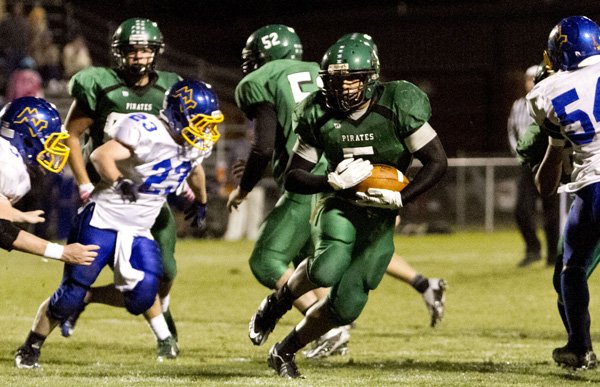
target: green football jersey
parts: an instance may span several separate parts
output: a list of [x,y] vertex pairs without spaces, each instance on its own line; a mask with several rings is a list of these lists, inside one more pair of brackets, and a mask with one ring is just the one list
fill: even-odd
[[316,93],[308,97],[296,110],[298,120],[296,131],[305,142],[321,151],[332,169],[348,156],[370,160],[373,164],[377,163],[391,165],[403,172],[407,170],[413,158],[405,143],[405,139],[428,121],[431,115],[431,108],[427,95],[414,85],[405,81],[393,81],[386,83],[382,83],[377,86],[372,102],[366,113],[356,120],[346,116],[337,115],[325,107],[322,94]]
[[[91,67],[80,71],[73,76],[69,83],[69,93],[77,102],[78,107],[94,121],[89,130],[89,139],[85,146],[84,153],[88,155],[105,141],[104,129],[108,115],[113,112],[122,113],[142,112],[157,115],[162,107],[165,93],[172,85],[181,79],[177,74],[170,72],[156,71],[155,76],[151,76],[150,85],[140,88],[128,87],[118,75],[114,69],[103,67]],[[87,167],[91,179],[96,182],[98,178],[89,161]]]
[[[275,147],[272,162],[274,178],[280,184],[282,183],[283,175],[297,138],[293,130],[293,112],[295,105],[312,93],[319,89],[317,83],[319,68],[317,63],[285,59],[270,61],[244,77],[235,89],[235,99],[238,106],[247,116],[251,118],[252,106],[261,103],[267,103],[273,105],[277,113],[278,126],[276,133]],[[321,163],[321,171],[326,170]]]

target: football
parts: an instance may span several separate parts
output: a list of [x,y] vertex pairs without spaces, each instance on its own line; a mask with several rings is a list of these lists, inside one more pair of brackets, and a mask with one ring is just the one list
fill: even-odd
[[403,173],[391,166],[383,164],[373,164],[373,168],[371,176],[366,179],[355,186],[354,190],[358,192],[366,192],[370,188],[375,188],[391,190],[400,192],[408,185],[409,181]]

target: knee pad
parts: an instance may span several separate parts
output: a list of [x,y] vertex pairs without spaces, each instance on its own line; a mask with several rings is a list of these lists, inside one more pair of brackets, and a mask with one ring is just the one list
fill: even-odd
[[330,300],[329,305],[330,310],[340,326],[346,325],[350,324],[358,318],[365,306],[368,298],[366,294],[364,294],[358,297],[346,298],[343,300],[337,298]]
[[249,260],[249,264],[252,272],[256,279],[264,286],[270,289],[274,289],[276,283],[286,271],[289,263],[287,257],[275,251],[260,249],[255,249],[252,254]]
[[60,286],[53,294],[50,299],[47,313],[50,318],[54,320],[63,321],[73,314],[84,308],[84,299],[88,288],[72,281],[65,281]]
[[124,303],[127,311],[134,315],[142,314],[152,306],[158,292],[158,283],[159,281],[157,276],[150,273],[145,273],[144,279],[137,284],[132,290],[124,292]]

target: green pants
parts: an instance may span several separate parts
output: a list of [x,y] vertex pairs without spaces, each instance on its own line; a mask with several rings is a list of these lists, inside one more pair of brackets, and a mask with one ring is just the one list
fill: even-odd
[[259,231],[259,236],[249,260],[250,267],[254,275],[261,284],[271,289],[275,288],[276,283],[289,267],[292,262],[297,264],[303,259],[312,254],[313,249],[310,237],[311,233],[310,218],[312,210],[313,195],[304,195],[285,192],[279,199],[275,206],[265,219]]
[[165,203],[162,208],[151,229],[151,232],[154,238],[157,242],[160,248],[163,268],[163,275],[161,280],[165,282],[170,282],[175,279],[177,272],[176,263],[174,255],[177,232],[175,219],[167,203]]
[[313,238],[315,246],[315,254],[309,258],[308,274],[311,281],[321,287],[331,287],[328,300],[330,308],[341,325],[349,324],[359,316],[367,302],[369,291],[377,287],[385,273],[394,251],[393,237],[396,212],[391,210],[356,206],[350,202],[331,195],[319,203],[313,230]]

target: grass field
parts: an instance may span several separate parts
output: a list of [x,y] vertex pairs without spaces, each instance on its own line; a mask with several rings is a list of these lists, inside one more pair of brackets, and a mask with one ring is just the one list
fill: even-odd
[[[134,317],[119,309],[98,305],[88,306],[73,337],[65,340],[57,330],[47,340],[42,352],[41,370],[16,370],[12,356],[27,334],[39,303],[56,289],[63,265],[14,252],[0,252],[0,333],[0,385],[79,386],[116,385],[158,386],[173,385],[243,385],[382,386],[402,384],[412,386],[481,386],[498,385],[545,386],[600,382],[600,371],[569,372],[554,365],[550,355],[553,348],[564,344],[566,338],[555,307],[555,295],[551,283],[552,270],[539,263],[527,269],[517,269],[523,244],[515,231],[503,231],[494,233],[459,233],[441,236],[397,237],[396,249],[426,276],[447,278],[450,286],[445,319],[437,329],[429,328],[427,313],[420,296],[408,286],[386,277],[373,293],[353,332],[348,356],[311,361],[298,356],[298,367],[307,379],[291,381],[280,379],[266,366],[266,355],[270,346],[285,335],[302,316],[294,310],[282,319],[266,345],[254,348],[247,337],[247,321],[268,291],[255,282],[246,261],[253,244],[247,242],[233,243],[208,240],[183,240],[178,243],[178,278],[172,296],[172,311],[178,323],[181,352],[180,359],[158,364],[154,358],[155,345],[153,337],[142,317]],[[592,301],[590,309],[593,321],[600,310],[600,286],[592,280],[590,286]],[[596,342],[600,328],[593,323],[592,330]],[[111,276],[105,272],[99,282],[107,283]]]

